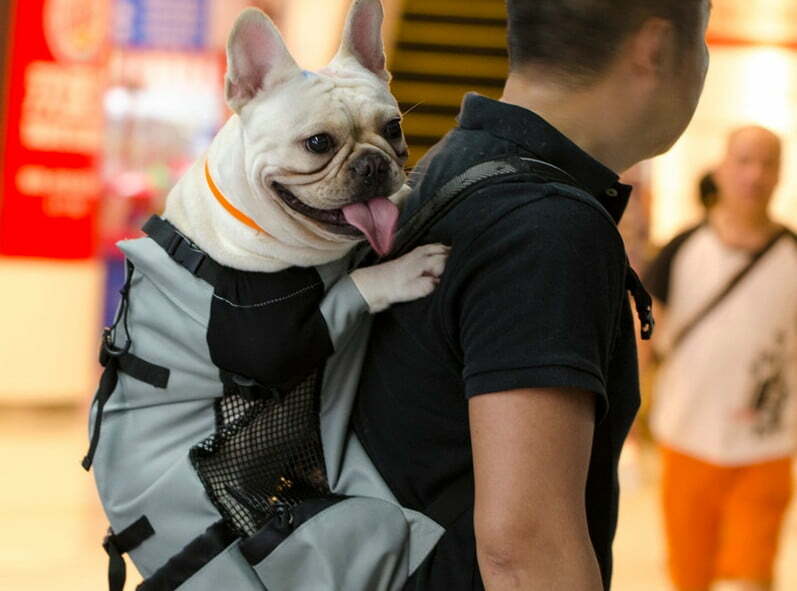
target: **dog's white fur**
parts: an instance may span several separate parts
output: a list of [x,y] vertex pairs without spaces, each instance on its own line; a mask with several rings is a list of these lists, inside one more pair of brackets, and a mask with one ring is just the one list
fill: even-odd
[[[332,210],[348,204],[352,198],[351,175],[347,174],[353,162],[367,153],[380,153],[390,161],[391,200],[399,205],[405,193],[403,167],[407,144],[384,137],[384,122],[400,116],[397,103],[389,91],[381,36],[382,12],[380,0],[355,0],[350,12],[340,50],[329,66],[316,73],[302,71],[294,62],[272,22],[260,10],[246,9],[237,21],[229,39],[226,99],[235,113],[214,139],[205,157],[196,162],[169,194],[164,216],[219,263],[241,270],[274,272],[293,266],[317,266],[344,257],[360,239],[339,234],[289,207],[272,188],[274,181],[286,187],[301,201],[317,209]],[[443,270],[448,249],[438,244],[420,248],[397,261],[355,271],[351,276],[374,312],[395,303],[429,295]],[[245,225],[220,205],[205,179],[205,161],[217,186],[235,208],[256,222],[263,232]],[[305,149],[304,140],[319,133],[329,133],[339,142],[333,155],[317,155]]]

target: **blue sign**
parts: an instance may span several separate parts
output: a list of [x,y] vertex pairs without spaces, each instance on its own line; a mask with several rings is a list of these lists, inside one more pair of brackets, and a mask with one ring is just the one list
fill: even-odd
[[153,49],[182,50],[197,50],[206,48],[209,44],[210,29],[209,16],[209,0],[117,0],[115,4],[115,37],[118,44],[129,47]]

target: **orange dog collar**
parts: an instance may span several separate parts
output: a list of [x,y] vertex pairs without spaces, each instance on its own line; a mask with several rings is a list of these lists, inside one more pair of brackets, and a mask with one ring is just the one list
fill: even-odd
[[208,159],[206,159],[204,169],[207,183],[212,193],[219,203],[234,217],[246,225],[262,233],[267,234],[256,222],[232,205],[223,195],[214,181],[210,172]]

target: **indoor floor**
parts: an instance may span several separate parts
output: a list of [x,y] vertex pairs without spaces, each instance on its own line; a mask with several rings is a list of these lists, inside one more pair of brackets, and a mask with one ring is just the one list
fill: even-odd
[[[100,544],[106,525],[94,493],[92,478],[81,469],[79,462],[85,452],[86,436],[82,413],[73,410],[27,411],[0,409],[0,540],[0,591],[102,591],[107,588],[105,581],[106,558]],[[657,501],[655,456],[649,451],[638,469],[622,472],[626,483],[621,509],[619,530],[615,547],[616,563],[613,591],[669,591],[663,569],[661,528]],[[797,590],[797,515],[792,510],[786,528],[778,568],[780,583],[776,591]],[[132,574],[127,588],[133,588],[138,578]]]

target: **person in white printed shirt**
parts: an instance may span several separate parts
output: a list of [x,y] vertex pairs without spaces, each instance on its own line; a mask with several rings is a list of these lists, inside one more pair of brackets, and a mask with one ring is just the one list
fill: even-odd
[[760,127],[744,127],[730,134],[726,154],[714,177],[720,194],[703,223],[677,236],[663,249],[648,271],[645,283],[656,300],[657,333],[653,344],[662,361],[657,377],[651,413],[651,428],[663,451],[663,506],[668,545],[668,566],[673,583],[679,591],[706,591],[719,580],[730,590],[765,591],[773,588],[773,567],[783,515],[791,497],[791,462],[797,448],[797,237],[770,217],[769,204],[780,177],[782,145],[775,133]]

